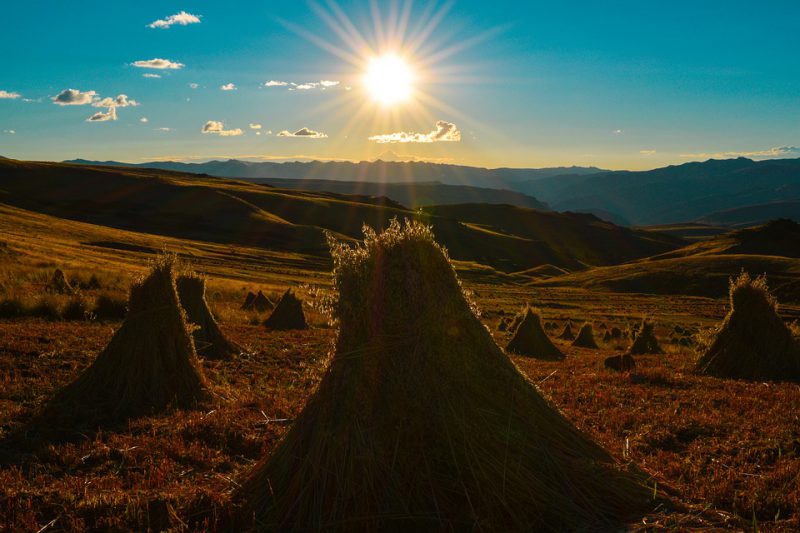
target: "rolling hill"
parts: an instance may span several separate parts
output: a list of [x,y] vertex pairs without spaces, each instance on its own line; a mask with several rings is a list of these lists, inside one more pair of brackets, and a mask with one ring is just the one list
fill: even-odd
[[322,191],[352,195],[384,196],[409,208],[433,205],[442,205],[466,203],[479,203],[504,204],[543,210],[549,210],[547,205],[528,195],[507,189],[495,189],[462,185],[451,185],[438,182],[416,182],[412,184],[396,182],[371,182],[304,179],[252,178],[252,182],[266,184],[281,188],[292,189]]
[[659,255],[612,267],[600,267],[545,280],[534,279],[533,283],[539,285],[576,286],[591,289],[601,289],[619,292],[634,292],[656,294],[680,294],[696,296],[722,297],[727,294],[728,279],[744,270],[756,275],[764,273],[768,275],[770,286],[781,301],[800,302],[800,224],[781,218],[758,227],[739,230],[720,235]]
[[[638,258],[678,248],[682,243],[674,238],[620,228],[587,215],[549,213],[528,209],[516,213],[521,231],[494,231],[500,224],[458,220],[459,211],[436,207],[427,212],[410,211],[386,199],[284,189],[240,181],[225,180],[172,171],[3,160],[0,164],[0,203],[57,217],[142,233],[295,253],[328,261],[325,230],[343,239],[359,238],[363,224],[378,228],[385,227],[392,218],[416,218],[432,225],[439,240],[448,248],[453,259],[485,265],[501,272],[515,272],[546,264],[573,270]],[[574,254],[556,243],[574,238],[558,236],[561,227],[597,237],[577,242]],[[547,239],[538,239],[532,227],[547,223],[554,233]],[[607,242],[615,242],[621,252],[602,249]],[[496,207],[491,211],[498,215],[512,206]]]
[[759,224],[766,220],[785,218],[800,221],[800,199],[776,201],[760,204],[737,207],[707,214],[696,220],[700,223],[722,225],[733,227],[747,227]]

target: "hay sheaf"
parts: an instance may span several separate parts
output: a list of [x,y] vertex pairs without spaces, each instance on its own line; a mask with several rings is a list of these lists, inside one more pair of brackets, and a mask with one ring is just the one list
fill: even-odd
[[242,310],[252,310],[254,306],[254,301],[256,297],[255,293],[251,292],[248,292],[243,303],[241,307]]
[[565,325],[561,333],[558,338],[562,340],[568,340],[570,341],[575,339],[575,336],[573,332],[571,323],[568,321]]
[[276,307],[274,303],[260,290],[259,290],[252,303],[252,307],[259,312],[263,312],[274,309]]
[[556,360],[562,360],[566,357],[552,342],[547,335],[542,325],[540,314],[529,307],[524,311],[524,317],[518,326],[511,340],[507,346],[507,351],[511,353],[533,357],[539,359],[555,361]]
[[302,306],[301,301],[290,288],[284,294],[269,317],[264,322],[264,326],[270,329],[281,330],[308,329],[308,326]]
[[61,269],[56,269],[51,279],[45,287],[46,292],[49,292],[55,294],[73,294],[75,291],[67,279],[64,273]]
[[130,290],[128,312],[124,321],[109,343],[90,366],[73,382],[60,391],[50,403],[46,411],[78,414],[87,419],[112,421],[134,416],[159,412],[172,405],[183,408],[193,408],[209,398],[209,387],[198,360],[184,313],[179,304],[173,271],[175,259],[169,256],[158,260],[146,278],[133,284]]
[[587,322],[583,324],[577,336],[571,345],[578,347],[594,349],[598,349],[598,346],[594,338],[593,328],[592,324]]
[[643,320],[637,334],[632,343],[629,352],[636,355],[641,354],[662,354],[664,353],[655,334],[655,327],[654,323]]
[[365,243],[355,248],[333,243],[334,284],[339,296],[334,310],[339,324],[335,352],[320,385],[272,455],[257,465],[237,494],[247,526],[266,531],[353,530],[565,530],[610,528],[620,519],[645,508],[650,495],[631,473],[624,472],[608,453],[573,426],[536,391],[493,340],[466,299],[444,250],[436,244],[428,227],[408,221],[404,228],[395,221],[381,235],[365,229]]
[[188,322],[194,326],[192,336],[198,355],[207,359],[224,359],[242,352],[241,347],[228,339],[220,329],[207,303],[205,291],[205,279],[195,274],[186,273],[177,277],[176,285],[180,303],[186,313]]
[[752,279],[748,273],[742,273],[738,278],[730,282],[730,310],[716,332],[708,348],[698,361],[696,370],[701,373],[721,377],[756,380],[800,381],[800,348],[791,331],[778,314],[778,304],[768,289],[766,277],[762,276]]

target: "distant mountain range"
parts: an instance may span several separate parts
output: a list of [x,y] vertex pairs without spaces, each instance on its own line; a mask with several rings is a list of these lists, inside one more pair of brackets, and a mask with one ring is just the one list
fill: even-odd
[[[201,163],[155,162],[136,164],[75,160],[71,163],[157,168],[232,178],[263,178],[280,179],[280,186],[289,187],[287,180],[303,180],[311,189],[352,194],[384,195],[406,206],[458,203],[506,203],[523,207],[549,208],[559,211],[587,212],[618,224],[655,225],[692,221],[731,226],[751,226],[779,216],[800,221],[800,159],[781,159],[761,161],[739,158],[688,163],[644,171],[607,171],[592,167],[562,167],[537,169],[485,168],[422,162],[253,162],[232,160]],[[425,187],[421,194],[414,193],[410,185]],[[474,189],[455,190],[456,186]],[[380,187],[364,183],[385,185]]]
[[458,165],[423,162],[369,161],[355,162],[255,162],[232,159],[199,163],[187,163],[170,161],[138,163],[124,163],[113,161],[91,161],[76,158],[65,163],[111,166],[134,166],[206,174],[213,176],[235,178],[273,178],[387,183],[399,183],[438,182],[451,185],[465,185],[481,187],[518,189],[512,185],[538,179],[564,175],[585,175],[604,171],[595,167],[560,167],[527,169],[507,168],[491,169]]
[[[800,159],[782,159],[757,162],[746,158],[689,163],[646,171],[614,171],[583,175],[551,177],[530,181],[516,189],[549,204],[551,208],[560,211],[602,210],[620,216],[635,225],[647,225],[699,220],[729,225],[758,224],[778,215],[800,220],[800,209],[776,211],[764,208],[760,216],[752,209],[729,212],[749,206],[800,199]],[[709,214],[728,210],[727,217]]]

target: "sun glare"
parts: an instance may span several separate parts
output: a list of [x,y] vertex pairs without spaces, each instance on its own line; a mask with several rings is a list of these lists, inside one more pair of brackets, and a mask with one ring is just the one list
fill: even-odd
[[406,100],[410,97],[412,90],[413,76],[408,63],[393,53],[372,58],[368,65],[364,77],[365,88],[370,96],[379,103],[386,105],[392,105]]

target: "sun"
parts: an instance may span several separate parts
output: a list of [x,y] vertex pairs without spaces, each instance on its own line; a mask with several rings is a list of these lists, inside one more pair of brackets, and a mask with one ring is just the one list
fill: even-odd
[[410,99],[414,77],[412,71],[407,61],[395,54],[385,54],[371,59],[367,65],[364,76],[364,85],[367,92],[373,100],[387,106],[397,104]]

